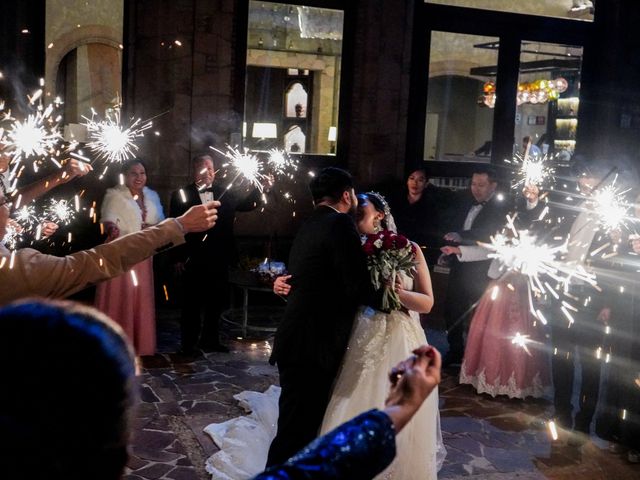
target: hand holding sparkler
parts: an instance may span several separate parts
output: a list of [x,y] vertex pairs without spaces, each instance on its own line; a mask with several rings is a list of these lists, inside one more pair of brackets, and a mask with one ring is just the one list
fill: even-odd
[[80,161],[74,158],[70,158],[65,165],[63,170],[65,174],[62,181],[67,182],[77,177],[82,177],[93,171],[93,167],[89,164],[85,162]]
[[208,230],[215,225],[217,218],[217,208],[222,204],[218,201],[213,201],[202,205],[193,206],[182,215],[176,219],[183,229],[184,233],[201,232]]
[[533,184],[526,184],[523,189],[523,195],[529,204],[536,204],[539,198],[540,189],[537,185]]
[[41,236],[42,238],[46,238],[50,237],[55,234],[58,229],[58,224],[49,221],[45,221],[41,223],[40,228]]
[[445,255],[461,255],[461,251],[459,247],[453,246],[444,246],[440,248],[441,252]]
[[104,225],[105,232],[107,233],[107,237],[105,241],[107,243],[113,240],[114,240],[120,236],[120,232],[119,228],[115,223],[111,222],[105,222]]

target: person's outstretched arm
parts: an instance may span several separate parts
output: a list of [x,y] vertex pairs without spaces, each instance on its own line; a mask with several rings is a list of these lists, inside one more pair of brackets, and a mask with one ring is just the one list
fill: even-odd
[[[33,249],[17,250],[14,255],[5,249],[0,249],[0,283],[4,286],[0,291],[0,305],[28,296],[38,296],[52,298],[63,298],[77,292],[90,285],[112,278],[128,271],[136,264],[158,252],[184,242],[184,233],[203,231],[213,227],[217,218],[218,201],[212,203],[193,207],[178,219],[167,219],[152,227],[126,235],[108,243],[63,257],[45,255]],[[132,289],[135,281],[132,276]]]

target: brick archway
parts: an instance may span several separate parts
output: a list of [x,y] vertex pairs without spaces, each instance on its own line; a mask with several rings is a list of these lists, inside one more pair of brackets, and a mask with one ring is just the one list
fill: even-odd
[[51,48],[47,48],[45,71],[45,92],[49,95],[55,95],[57,73],[61,62],[68,53],[82,45],[93,43],[105,44],[113,47],[117,49],[121,49],[121,38],[122,34],[112,27],[101,25],[87,25],[72,30],[64,34],[53,40]]

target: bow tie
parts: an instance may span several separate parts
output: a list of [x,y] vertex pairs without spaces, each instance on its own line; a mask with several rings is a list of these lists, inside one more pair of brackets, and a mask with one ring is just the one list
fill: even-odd
[[202,189],[199,189],[200,194],[201,193],[208,192],[214,192],[214,190],[213,186],[210,187]]
[[487,201],[483,201],[479,202],[473,199],[472,206],[478,206],[478,205],[482,206],[486,205]]

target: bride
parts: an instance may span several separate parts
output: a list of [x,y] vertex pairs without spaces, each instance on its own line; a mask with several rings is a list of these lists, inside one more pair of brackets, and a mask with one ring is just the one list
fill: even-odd
[[[415,270],[412,276],[401,275],[394,286],[402,305],[401,309],[385,313],[362,306],[356,317],[347,350],[323,422],[320,434],[324,434],[342,423],[371,408],[383,408],[388,391],[387,374],[399,359],[406,358],[416,346],[428,343],[418,317],[420,313],[428,313],[433,305],[433,294],[428,268],[420,248],[416,246]],[[273,386],[264,393],[243,392],[235,397],[244,408],[251,411],[251,415],[232,419],[221,424],[213,424],[204,428],[221,450],[207,460],[206,469],[216,479],[233,479],[250,478],[264,469],[271,439],[275,436],[279,389]],[[416,480],[435,479],[446,454],[440,431],[437,390],[428,398],[410,423],[397,437],[397,456],[393,463],[378,477],[383,479]],[[358,210],[357,227],[362,235],[375,233],[383,229],[395,231],[395,225],[385,199],[377,193],[358,194]],[[274,290],[284,286],[288,291],[287,276],[277,279]]]

